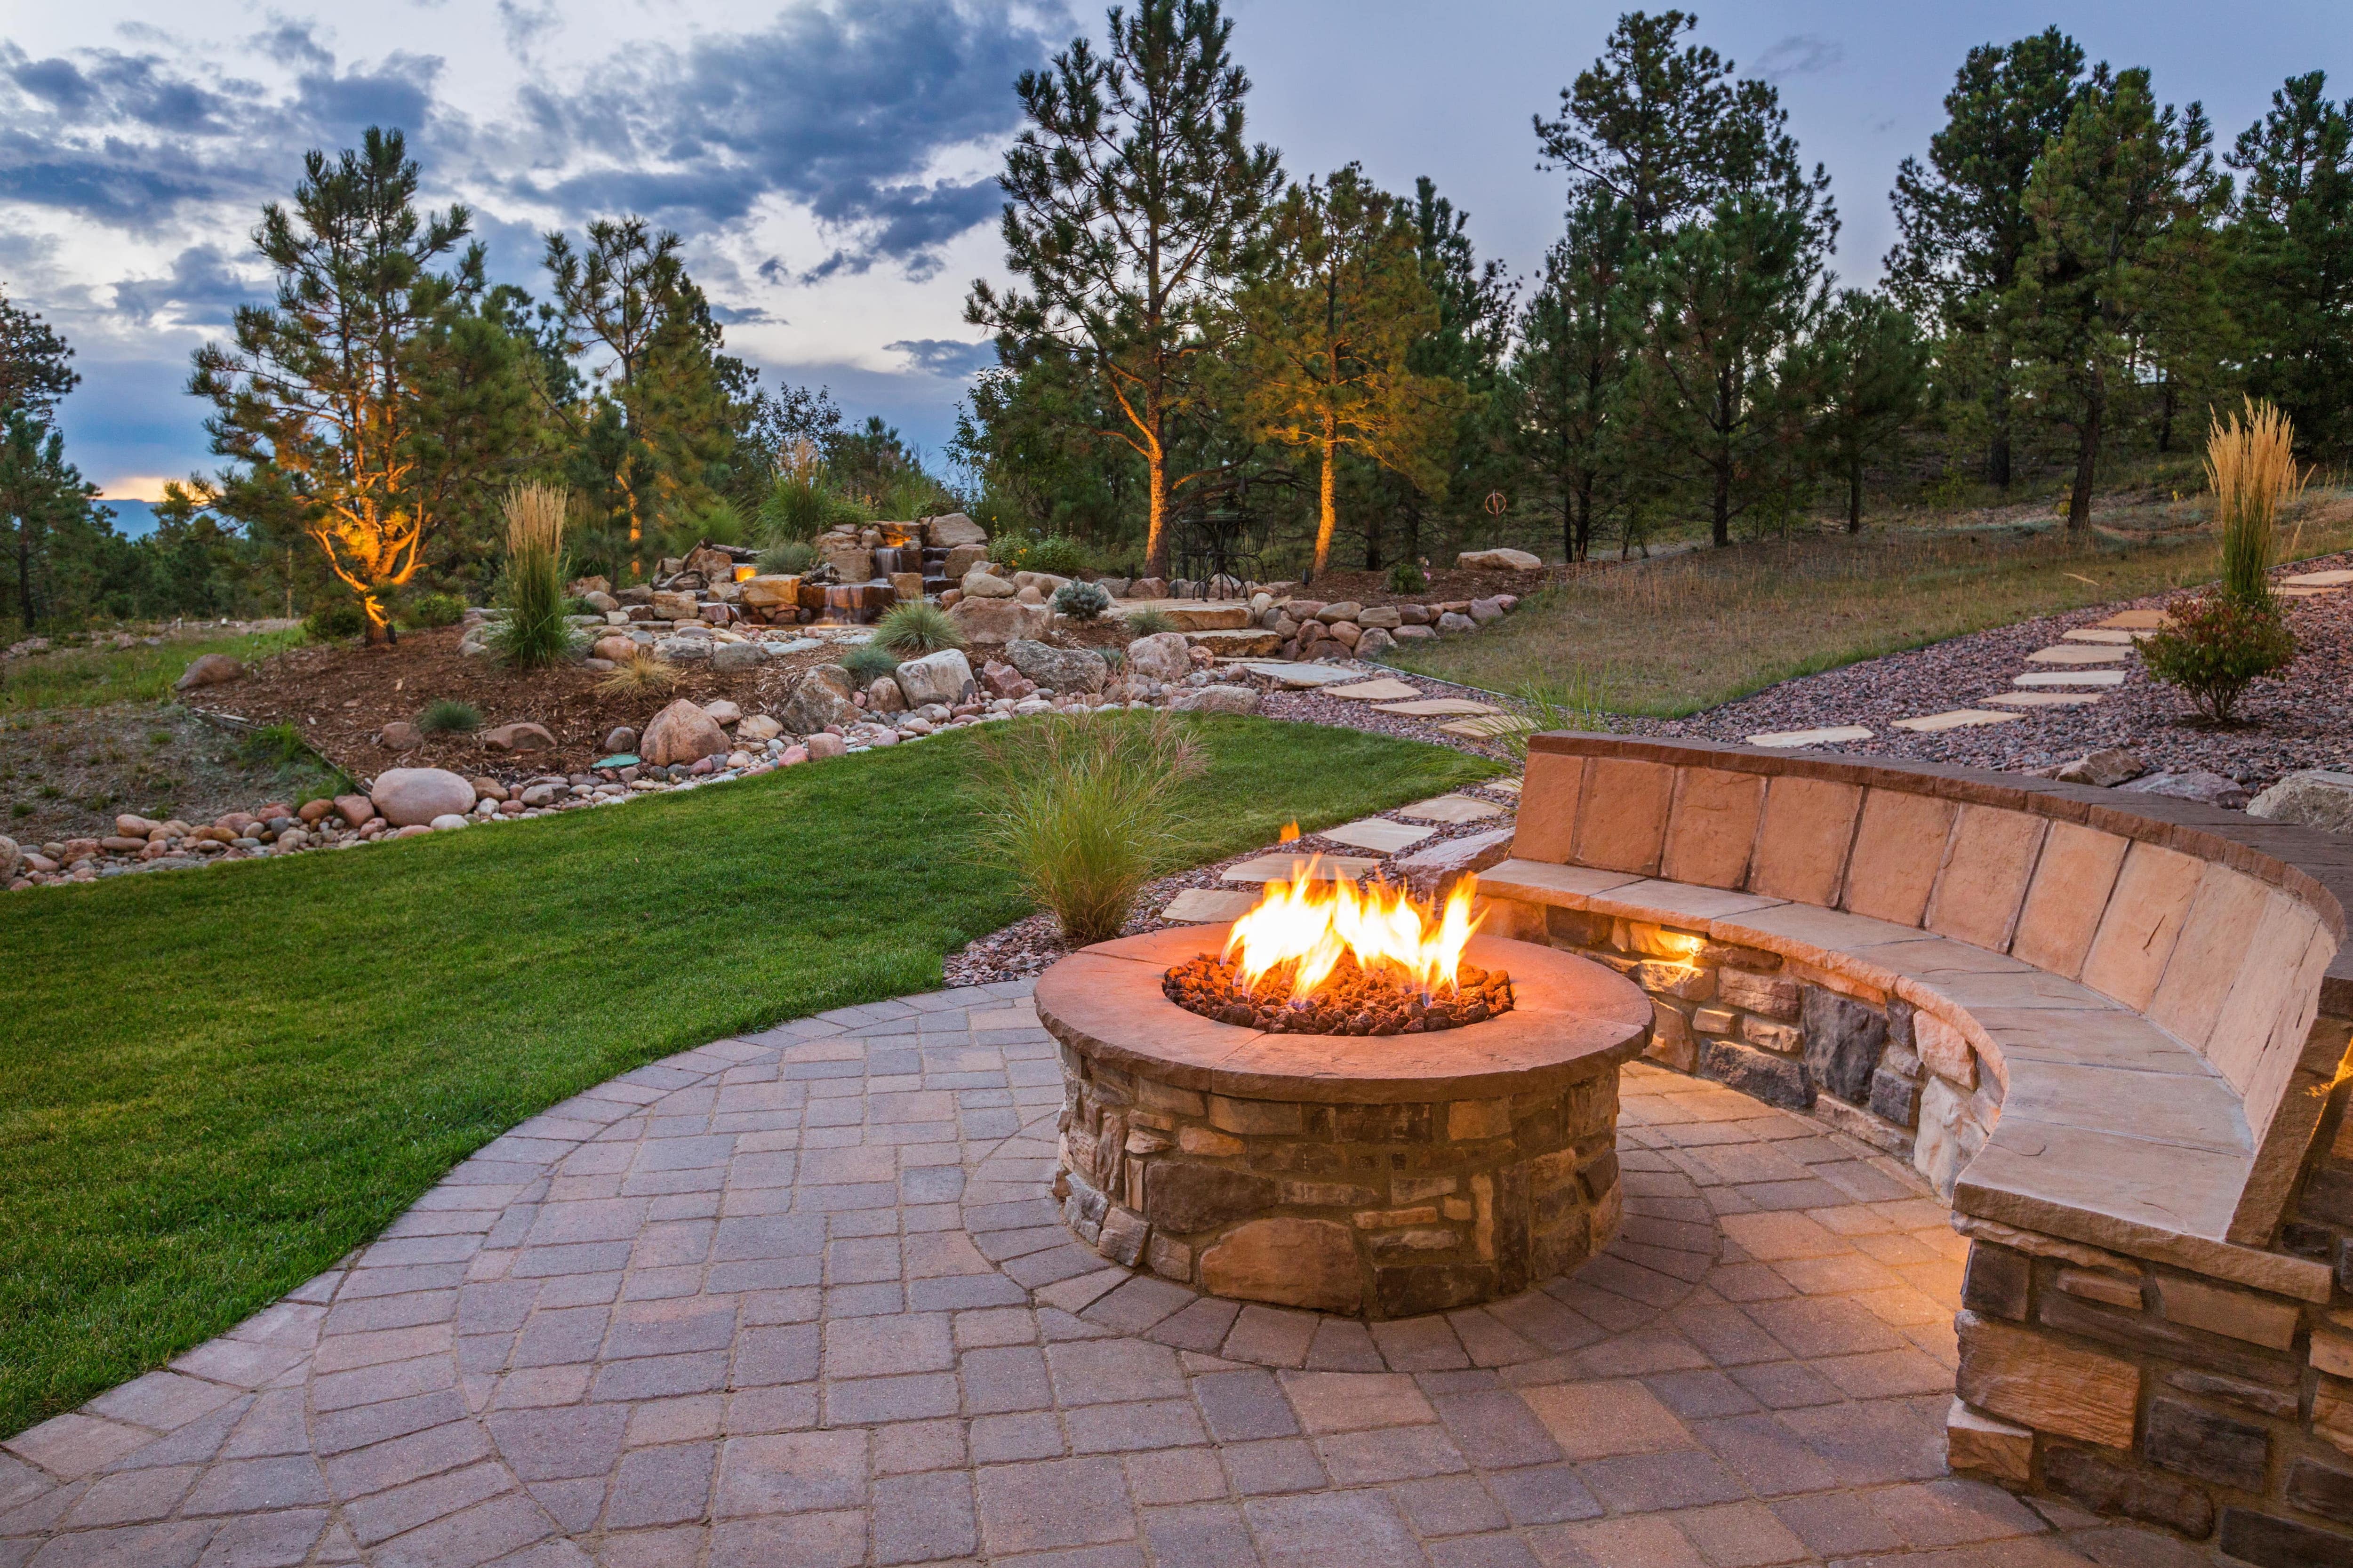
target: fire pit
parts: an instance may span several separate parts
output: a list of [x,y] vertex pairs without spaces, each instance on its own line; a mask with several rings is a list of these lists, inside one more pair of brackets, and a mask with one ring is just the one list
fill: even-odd
[[[1618,1068],[1647,1046],[1653,1011],[1639,988],[1604,966],[1531,943],[1468,934],[1468,897],[1457,906],[1448,975],[1479,973],[1478,1007],[1457,1006],[1473,992],[1428,970],[1409,986],[1422,1016],[1413,1027],[1403,982],[1389,1003],[1346,1011],[1314,1004],[1315,985],[1355,964],[1357,985],[1395,965],[1337,952],[1289,1011],[1322,1016],[1351,1032],[1304,1032],[1282,1016],[1299,975],[1321,959],[1293,958],[1268,967],[1220,1007],[1249,1008],[1248,1025],[1180,1006],[1172,991],[1203,1002],[1204,960],[1225,953],[1229,927],[1182,927],[1097,945],[1061,960],[1038,982],[1039,1016],[1060,1044],[1066,1091],[1057,1189],[1070,1227],[1105,1256],[1216,1295],[1382,1319],[1453,1309],[1510,1294],[1581,1264],[1615,1234],[1620,1211],[1615,1142]],[[1235,924],[1242,931],[1293,889],[1275,883],[1266,903]],[[1426,921],[1425,939],[1449,922]]]

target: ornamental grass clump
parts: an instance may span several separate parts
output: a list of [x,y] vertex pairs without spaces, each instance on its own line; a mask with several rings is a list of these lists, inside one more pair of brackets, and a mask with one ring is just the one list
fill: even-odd
[[2221,545],[2221,584],[2222,594],[2250,605],[2272,603],[2266,574],[2274,558],[2279,517],[2299,500],[2309,475],[2299,470],[2293,455],[2293,422],[2271,403],[2248,400],[2243,423],[2239,416],[2212,421],[2204,468],[2214,500],[2214,521]]
[[1206,766],[1193,740],[1167,712],[1054,715],[976,737],[983,760],[980,787],[985,841],[1014,868],[1029,896],[1055,916],[1068,942],[1074,948],[1116,937],[1150,879],[1180,862],[1190,826],[1178,805],[1177,788]]
[[944,649],[966,647],[968,638],[946,611],[928,602],[910,600],[893,605],[878,619],[871,642],[903,658],[912,658]]
[[443,699],[431,703],[417,716],[417,728],[429,733],[462,733],[474,731],[480,727],[480,716],[474,705],[459,700]]
[[871,641],[850,647],[839,662],[849,673],[857,686],[861,689],[871,685],[876,678],[894,673],[902,661],[898,656],[888,648]]
[[667,694],[678,686],[681,671],[649,649],[638,648],[618,662],[598,683],[597,689],[607,696],[632,697]]
[[1131,637],[1142,637],[1175,629],[1175,621],[1167,613],[1156,607],[1146,607],[1124,612],[1122,618]]
[[508,614],[489,637],[490,645],[509,665],[526,669],[547,668],[571,656],[579,642],[577,630],[566,618],[571,607],[565,584],[564,536],[566,501],[565,492],[554,487],[528,483],[511,490],[504,504],[508,552],[502,595]]

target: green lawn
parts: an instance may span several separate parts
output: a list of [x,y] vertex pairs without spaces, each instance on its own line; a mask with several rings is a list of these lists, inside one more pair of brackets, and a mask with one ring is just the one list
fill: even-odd
[[224,653],[241,659],[256,659],[299,645],[306,639],[300,627],[286,631],[210,637],[168,638],[158,647],[133,646],[128,648],[70,647],[0,663],[0,714],[58,708],[86,708],[134,700],[164,700],[172,695],[173,685],[196,658],[208,653]]
[[[945,952],[1026,912],[1008,868],[973,851],[972,741],[963,734],[702,791],[372,848],[108,880],[89,888],[0,896],[0,974],[9,977],[0,1066],[0,1436],[68,1408],[227,1327],[377,1233],[459,1158],[547,1105],[646,1061],[732,1033],[844,1005],[938,987]],[[1294,815],[1307,830],[1406,802],[1493,771],[1455,752],[1335,729],[1225,718],[1198,721],[1210,768],[1187,787],[1205,861],[1268,841]]]

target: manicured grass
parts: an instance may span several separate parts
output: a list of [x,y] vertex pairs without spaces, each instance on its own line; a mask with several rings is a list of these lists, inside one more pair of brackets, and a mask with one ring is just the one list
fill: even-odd
[[[818,1010],[940,986],[945,952],[1025,913],[1010,868],[975,853],[974,747],[965,734],[607,809],[337,853],[112,879],[91,887],[0,896],[0,974],[9,977],[0,1059],[0,1436],[66,1409],[227,1327],[375,1235],[459,1159],[547,1105],[651,1058]],[[1210,767],[1187,788],[1203,861],[1270,841],[1294,815],[1308,831],[1444,789],[1493,770],[1459,753],[1335,729],[1223,718],[1197,721]]]
[[171,697],[173,685],[198,656],[221,652],[244,660],[266,657],[304,642],[304,633],[296,628],[286,631],[206,638],[169,639],[156,647],[133,646],[128,648],[66,648],[0,663],[0,714],[58,708],[86,708],[134,700],[162,700]]
[[[1501,625],[1443,644],[1402,646],[1388,657],[1398,668],[1496,691],[1601,687],[1609,710],[1671,718],[1692,713],[1783,680],[1992,626],[2211,580],[2216,572],[2215,542],[2204,533],[2164,544],[2126,545],[2101,539],[2079,547],[2042,529],[1826,536],[1698,552],[1624,568],[1613,565],[1534,597]],[[2316,503],[2298,541],[2302,555],[2322,554],[2353,545],[2353,509],[2340,497]]]

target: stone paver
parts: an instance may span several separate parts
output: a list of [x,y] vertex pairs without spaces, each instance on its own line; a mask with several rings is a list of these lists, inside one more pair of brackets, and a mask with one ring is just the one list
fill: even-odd
[[1169,921],[1208,922],[1231,921],[1245,913],[1260,900],[1261,894],[1237,889],[1197,888],[1183,889],[1159,911],[1159,918]]
[[1958,728],[1980,726],[2016,721],[2023,716],[2018,713],[1970,708],[1894,721],[1892,727],[1916,732],[1936,732]]
[[1277,880],[1358,879],[1377,868],[1377,861],[1359,858],[1286,852],[1279,852],[1260,856],[1227,868],[1219,876],[1226,881],[1259,884]]
[[[1351,685],[1325,688],[1325,694],[1335,698],[1380,703],[1409,701],[1422,697],[1419,689],[1393,678],[1381,678]],[[1450,712],[1460,710],[1448,709]]]
[[1792,748],[1871,739],[1875,732],[1868,727],[1856,725],[1821,727],[1790,731],[1762,732],[1746,736],[1746,744],[1768,748]]
[[1980,700],[1985,704],[2026,708],[2048,706],[2069,706],[2093,704],[2102,700],[2097,692],[2033,691],[2015,691],[1990,695]]
[[1320,831],[1314,837],[1334,842],[1386,854],[1393,854],[1411,847],[1429,838],[1438,830],[1434,827],[1418,827],[1379,817],[1369,817]]
[[2337,569],[2286,576],[2283,580],[2285,584],[2297,586],[2324,588],[2347,586],[2353,584],[2353,570]]
[[1460,795],[1448,795],[1411,804],[1398,809],[1395,815],[1419,821],[1455,825],[1482,820],[1503,814],[1505,808],[1494,803]]
[[2029,688],[2049,686],[2070,687],[2102,687],[2122,685],[2126,672],[2116,669],[2081,669],[2074,670],[2025,673],[2013,678],[2012,685]]
[[2030,663],[2067,666],[2101,665],[2128,660],[2133,656],[2130,647],[2076,642],[2063,642],[2029,653],[2027,658]]
[[1377,711],[1415,717],[1434,717],[1494,715],[1503,711],[1493,705],[1462,698],[1430,698],[1419,700],[1377,704]]
[[1941,1458],[1963,1245],[1902,1163],[1717,1085],[1638,1065],[1624,1077],[1620,1145],[1627,1216],[1618,1242],[1577,1275],[1481,1310],[1380,1325],[1217,1300],[1107,1265],[1061,1228],[1047,1192],[1062,1093],[1055,1048],[1020,982],[843,1008],[643,1067],[550,1110],[464,1161],[373,1244],[208,1345],[0,1447],[0,1564],[1756,1564],[1855,1559],[1944,1564],[2185,1562],[2180,1544],[1947,1476]]

